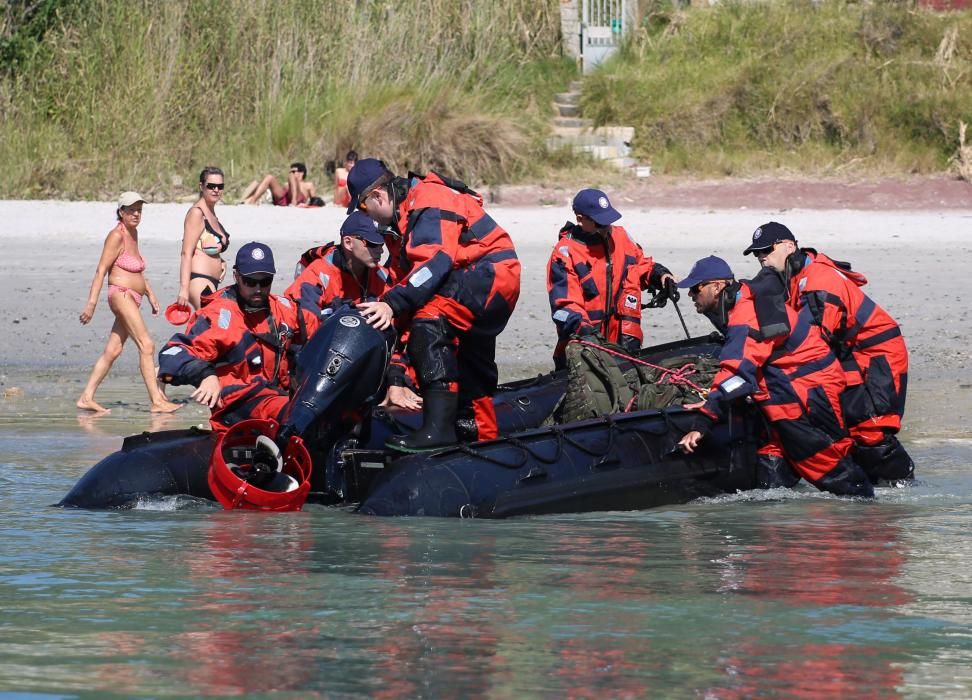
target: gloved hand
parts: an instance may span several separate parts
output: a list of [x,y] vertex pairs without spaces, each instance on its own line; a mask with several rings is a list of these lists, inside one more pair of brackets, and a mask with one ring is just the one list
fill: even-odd
[[671,278],[666,278],[664,285],[664,292],[667,298],[672,300],[674,302],[678,302],[680,299],[680,295],[675,280]]

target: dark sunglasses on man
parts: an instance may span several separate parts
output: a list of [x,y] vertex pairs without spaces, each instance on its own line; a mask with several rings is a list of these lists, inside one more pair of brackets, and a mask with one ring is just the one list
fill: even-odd
[[364,237],[360,236],[355,236],[355,238],[359,239],[365,244],[367,248],[372,249],[379,249],[383,247],[383,243],[379,243],[368,241]]
[[272,276],[264,277],[257,277],[239,276],[242,283],[249,287],[269,288],[272,284],[273,278]]

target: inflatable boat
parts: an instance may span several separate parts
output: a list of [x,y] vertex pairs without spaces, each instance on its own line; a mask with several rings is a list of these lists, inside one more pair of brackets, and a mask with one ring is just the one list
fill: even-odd
[[[298,355],[295,395],[280,422],[280,435],[300,435],[312,460],[308,502],[329,505],[354,505],[361,514],[392,516],[484,517],[495,518],[533,514],[642,509],[756,487],[755,457],[758,423],[754,413],[736,411],[690,456],[674,448],[689,427],[691,412],[679,407],[623,412],[559,425],[552,420],[567,388],[567,372],[561,371],[499,386],[494,401],[501,438],[489,441],[462,443],[432,452],[404,455],[383,447],[388,436],[418,426],[421,414],[388,411],[375,406],[392,338],[361,322],[354,309],[343,309],[325,324]],[[216,441],[215,433],[194,429],[139,434],[125,439],[121,450],[104,458],[83,476],[58,505],[88,509],[131,508],[143,501],[178,496],[215,500],[207,477]],[[720,338],[709,336],[642,349],[639,358],[650,363],[685,354],[717,356]]]

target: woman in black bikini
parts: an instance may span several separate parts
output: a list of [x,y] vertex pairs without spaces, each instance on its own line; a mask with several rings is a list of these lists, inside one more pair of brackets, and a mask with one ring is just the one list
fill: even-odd
[[200,296],[216,291],[225,273],[225,264],[220,255],[228,249],[229,235],[216,217],[214,210],[216,204],[221,200],[224,187],[224,175],[220,168],[209,166],[202,170],[199,181],[200,198],[189,210],[185,218],[180,265],[178,303],[182,305],[189,303],[197,310],[200,306]]

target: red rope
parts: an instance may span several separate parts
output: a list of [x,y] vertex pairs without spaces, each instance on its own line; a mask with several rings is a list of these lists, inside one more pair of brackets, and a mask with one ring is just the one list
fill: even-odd
[[674,385],[684,384],[697,391],[703,399],[707,391],[690,380],[687,375],[697,373],[697,369],[690,363],[676,369],[671,369],[656,365],[636,357],[590,342],[578,339],[572,339],[567,343],[577,343],[606,352],[610,354],[659,371],[663,373],[659,383],[668,382]]

